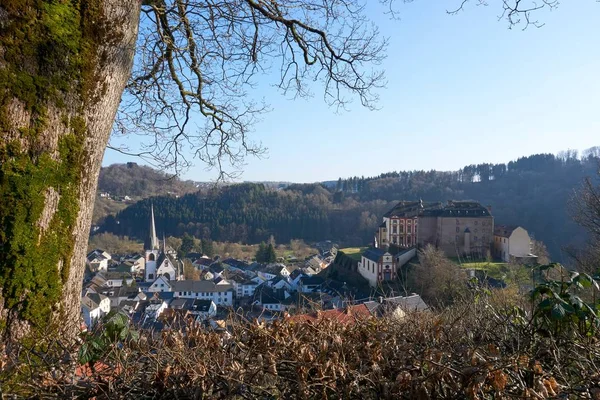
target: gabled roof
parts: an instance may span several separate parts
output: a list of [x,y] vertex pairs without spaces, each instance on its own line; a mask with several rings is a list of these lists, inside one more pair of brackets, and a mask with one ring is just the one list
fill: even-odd
[[320,285],[324,283],[325,282],[324,278],[323,278],[319,276],[308,276],[300,278],[300,283],[303,285]]
[[299,276],[303,274],[302,270],[300,269],[295,269],[295,270],[291,272],[290,277],[293,280],[297,278]]
[[506,225],[499,225],[495,227],[494,231],[494,235],[506,238],[510,237],[514,230],[518,228],[518,226]]
[[385,250],[378,248],[368,248],[363,252],[362,256],[370,260],[375,262],[379,262],[380,258],[387,252]]
[[387,298],[383,299],[384,303],[396,305],[403,309],[405,311],[424,311],[430,309],[427,305],[418,294],[413,294],[410,296],[402,297],[402,296]]
[[235,259],[233,258],[227,258],[227,259],[220,261],[224,264],[226,264],[236,268],[243,269],[247,268],[250,265],[244,261]]

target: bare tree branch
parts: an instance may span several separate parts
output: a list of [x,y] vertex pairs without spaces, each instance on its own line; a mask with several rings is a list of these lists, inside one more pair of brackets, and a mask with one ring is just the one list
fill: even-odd
[[191,165],[190,154],[219,173],[218,179],[236,178],[247,156],[261,156],[265,154],[264,145],[250,141],[249,134],[261,115],[270,109],[264,103],[253,99],[252,90],[256,88],[258,79],[272,71],[279,61],[279,78],[276,84],[283,94],[302,97],[310,95],[314,81],[322,83],[325,102],[339,110],[347,107],[351,95],[357,96],[364,107],[374,108],[378,98],[374,90],[384,86],[383,72],[371,69],[383,60],[387,40],[381,38],[376,26],[366,22],[363,6],[359,0],[210,0],[201,2],[192,0],[157,0],[144,2],[138,49],[134,71],[124,95],[113,135],[137,133],[148,137],[139,153],[152,154],[157,164],[180,171]]

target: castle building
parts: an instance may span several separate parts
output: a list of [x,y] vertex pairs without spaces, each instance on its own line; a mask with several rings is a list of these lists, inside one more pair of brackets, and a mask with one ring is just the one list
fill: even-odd
[[385,214],[376,234],[376,242],[379,247],[386,248],[392,246],[401,248],[420,247],[431,244],[443,250],[448,257],[474,256],[484,258],[489,256],[494,234],[494,220],[489,207],[483,207],[480,203],[473,201],[449,201],[445,204],[438,202],[427,203],[422,201],[401,201],[391,210]]
[[157,237],[154,217],[153,206],[151,206],[151,211],[149,233],[144,245],[145,249],[145,271],[144,276],[146,282],[154,282],[157,278],[162,276],[171,281],[183,279],[183,263],[176,258],[176,253],[169,251],[166,245],[166,242],[163,238],[162,246]]

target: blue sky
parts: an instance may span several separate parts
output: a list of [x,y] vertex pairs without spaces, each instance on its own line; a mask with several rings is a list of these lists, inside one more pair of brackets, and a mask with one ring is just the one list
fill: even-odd
[[[537,18],[546,25],[541,28],[509,29],[506,20],[498,21],[500,2],[494,1],[487,7],[471,5],[454,17],[444,11],[458,4],[459,0],[430,1],[418,0],[400,7],[401,21],[390,20],[372,0],[370,5],[369,15],[390,40],[388,56],[383,65],[388,83],[380,92],[379,111],[369,111],[356,102],[350,106],[350,111],[337,114],[325,105],[320,92],[316,91],[314,98],[289,100],[267,85],[259,87],[257,95],[266,97],[272,109],[255,127],[252,139],[264,143],[269,149],[267,157],[248,159],[240,180],[313,182],[357,175],[370,176],[389,171],[422,169],[455,170],[465,165],[486,162],[507,162],[520,156],[569,149],[583,149],[600,144],[600,28],[600,4],[592,0],[565,1],[555,11],[538,11]],[[197,162],[182,178],[203,181],[214,179],[216,175]],[[103,164],[138,160],[107,150]]]

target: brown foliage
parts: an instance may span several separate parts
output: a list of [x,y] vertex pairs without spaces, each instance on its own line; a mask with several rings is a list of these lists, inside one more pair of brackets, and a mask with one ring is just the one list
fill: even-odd
[[474,298],[439,313],[410,314],[403,320],[379,319],[357,320],[355,324],[340,324],[328,319],[305,323],[279,321],[269,324],[242,321],[236,318],[229,320],[230,335],[191,325],[181,331],[166,331],[159,335],[144,334],[138,342],[126,343],[122,349],[115,348],[101,363],[115,367],[113,376],[107,380],[106,374],[75,380],[75,384],[60,379],[40,381],[33,372],[25,385],[10,387],[23,395],[56,398],[68,396],[103,399],[128,398],[215,398],[219,399],[264,398],[422,399],[441,398],[548,398],[554,396],[593,396],[599,385],[599,370],[596,363],[600,355],[596,337],[566,339],[538,337],[511,307],[501,308],[481,299]]

